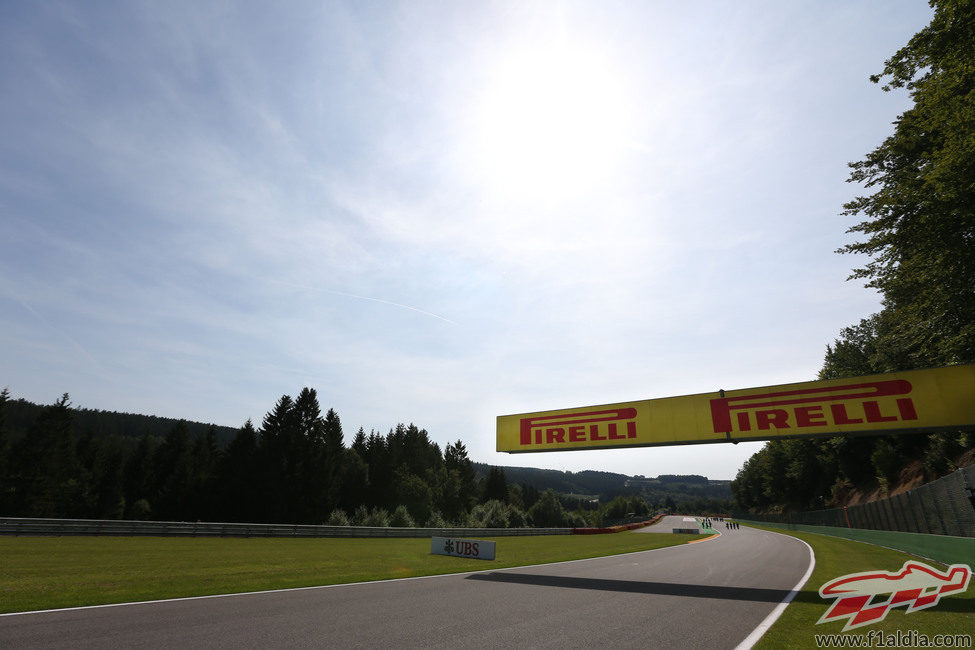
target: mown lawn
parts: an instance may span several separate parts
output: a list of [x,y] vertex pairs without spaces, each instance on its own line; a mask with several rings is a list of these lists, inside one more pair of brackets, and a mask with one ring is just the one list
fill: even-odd
[[493,569],[619,554],[682,544],[695,536],[648,533],[619,533],[606,535],[515,537],[492,538],[497,544],[497,560],[489,561],[430,555],[430,539],[341,539],[102,537],[0,537],[0,613],[323,585]]
[[[788,535],[801,539],[810,545],[815,552],[816,564],[812,576],[781,617],[754,647],[771,649],[786,648],[816,648],[815,634],[840,634],[845,622],[816,623],[834,601],[822,599],[818,593],[820,587],[831,580],[847,574],[873,570],[898,571],[908,559],[918,560],[942,570],[947,567],[936,562],[920,559],[905,553],[869,544],[811,533],[787,531]],[[944,597],[935,607],[907,614],[904,606],[892,608],[884,621],[851,630],[844,634],[855,635],[908,633],[911,629],[930,637],[946,634],[968,634],[975,640],[975,583],[964,594]],[[875,635],[872,647],[882,647]],[[782,533],[781,529],[763,528],[770,531]]]

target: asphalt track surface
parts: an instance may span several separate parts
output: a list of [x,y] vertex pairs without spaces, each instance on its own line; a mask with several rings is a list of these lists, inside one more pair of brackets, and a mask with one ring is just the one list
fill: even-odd
[[[441,647],[445,648],[605,646],[671,648],[735,648],[784,599],[805,573],[810,561],[808,547],[791,537],[747,528],[729,531],[717,522],[721,536],[692,544],[589,560],[443,576],[228,596],[0,616],[0,648],[234,647]],[[645,532],[664,532],[691,525],[680,517],[667,517]],[[498,555],[504,555],[504,540],[498,542]]]

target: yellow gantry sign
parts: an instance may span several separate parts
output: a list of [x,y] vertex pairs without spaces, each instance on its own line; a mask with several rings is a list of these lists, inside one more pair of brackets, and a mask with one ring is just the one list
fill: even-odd
[[507,453],[765,440],[789,437],[829,436],[842,433],[869,434],[913,432],[921,430],[975,428],[975,364],[902,372],[843,379],[808,382],[585,407],[502,416],[497,417],[497,450]]

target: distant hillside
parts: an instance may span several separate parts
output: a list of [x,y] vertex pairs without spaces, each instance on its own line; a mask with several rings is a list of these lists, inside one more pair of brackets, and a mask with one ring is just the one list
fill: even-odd
[[[609,472],[591,471],[573,472],[534,468],[501,466],[509,484],[529,484],[541,491],[548,489],[564,494],[598,496],[605,502],[618,495],[631,494],[641,495],[651,502],[664,503],[669,496],[677,504],[689,500],[710,499],[731,499],[730,480],[711,480],[704,476],[692,475],[664,475],[654,478],[648,478]],[[475,471],[479,476],[486,476],[492,466],[482,463],[474,463]]]
[[[532,485],[541,491],[551,489],[562,494],[595,495],[621,492],[630,476],[611,472],[589,471],[573,472],[534,468],[501,466],[508,483]],[[491,466],[487,464],[474,462],[475,472],[480,476],[486,476]]]
[[[155,437],[162,438],[181,420],[156,416],[72,408],[72,431],[79,436],[87,434],[137,439],[146,434]],[[45,407],[22,399],[6,401],[5,410],[5,427],[10,440],[17,440],[23,435]],[[223,449],[233,438],[239,429],[229,427],[188,421],[186,423],[188,432],[193,439],[204,434],[211,427],[215,428],[217,445]]]
[[730,500],[732,496],[730,480],[711,480],[706,477],[697,475],[661,475],[655,478],[634,477],[625,482],[625,487],[638,490],[649,502],[665,502],[670,499],[679,504],[688,501]]

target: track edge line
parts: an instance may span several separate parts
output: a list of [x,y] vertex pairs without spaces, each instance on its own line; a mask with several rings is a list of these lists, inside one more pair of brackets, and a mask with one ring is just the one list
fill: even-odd
[[773,531],[763,531],[791,538],[805,545],[809,552],[810,562],[806,572],[799,581],[786,596],[752,632],[736,646],[734,650],[750,650],[778,619],[810,578],[815,567],[815,554],[811,546],[803,540],[786,534]]
[[507,571],[560,564],[583,562],[670,549],[686,547],[690,544],[686,542],[681,544],[595,557],[507,567],[493,568],[479,570],[384,579],[366,581],[274,589],[178,597],[116,603],[109,603],[15,612],[0,613],[0,618],[82,610],[146,605],[173,602],[259,595],[265,594],[315,590],[390,582],[395,582],[470,575],[481,573]]

